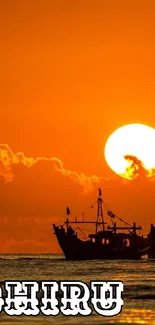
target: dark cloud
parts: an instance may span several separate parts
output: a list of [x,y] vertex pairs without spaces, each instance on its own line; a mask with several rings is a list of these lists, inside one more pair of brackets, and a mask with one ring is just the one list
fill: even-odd
[[150,176],[154,176],[155,174],[155,169],[151,168],[153,169],[147,170],[145,167],[142,161],[135,156],[129,155],[125,155],[124,158],[129,162],[129,166],[127,167],[125,173],[123,174],[127,175],[128,178],[133,180],[139,178],[146,178]]

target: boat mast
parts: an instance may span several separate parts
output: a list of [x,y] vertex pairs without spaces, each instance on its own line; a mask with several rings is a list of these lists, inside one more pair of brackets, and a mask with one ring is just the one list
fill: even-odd
[[97,202],[97,214],[96,229],[96,235],[98,231],[98,227],[101,225],[102,225],[102,229],[103,231],[105,230],[104,221],[103,214],[103,210],[102,203],[103,201],[101,197],[102,195],[101,189],[99,187],[99,196]]

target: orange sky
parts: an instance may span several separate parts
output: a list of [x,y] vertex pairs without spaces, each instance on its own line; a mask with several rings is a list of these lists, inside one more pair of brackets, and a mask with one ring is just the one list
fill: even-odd
[[[65,207],[69,205],[73,215],[78,214],[96,198],[96,190],[99,186],[103,189],[105,201],[109,203],[112,210],[130,222],[135,221],[144,227],[144,232],[148,231],[150,222],[154,222],[155,206],[154,202],[155,190],[154,180],[126,181],[113,173],[106,164],[103,153],[105,143],[109,135],[120,126],[130,123],[143,123],[155,127],[155,98],[154,94],[155,84],[155,1],[85,0],[0,0],[0,32],[1,38],[0,65],[0,108],[1,115],[0,144],[9,144],[5,153],[13,155],[7,163],[7,169],[4,165],[4,148],[0,146],[0,192],[0,252],[58,252],[59,250],[51,228],[52,223],[65,218]],[[23,165],[25,157],[56,157],[63,163],[64,169],[54,161],[41,160],[29,168]],[[14,165],[12,159],[17,152],[23,152],[25,156]],[[107,178],[91,185],[91,179],[86,178],[94,175]],[[13,179],[5,183],[6,178],[11,174]],[[79,173],[86,175],[79,177]]]

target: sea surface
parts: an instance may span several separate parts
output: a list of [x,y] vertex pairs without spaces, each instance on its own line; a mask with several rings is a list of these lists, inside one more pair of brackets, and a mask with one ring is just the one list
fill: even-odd
[[40,325],[51,324],[89,324],[143,324],[155,324],[155,260],[151,260],[143,259],[139,261],[115,261],[105,260],[79,261],[66,261],[62,255],[54,255],[50,254],[38,255],[12,255],[0,255],[0,283],[2,287],[3,281],[16,280],[26,280],[39,281],[48,280],[52,281],[67,280],[75,280],[82,281],[88,284],[92,281],[98,280],[102,281],[119,280],[124,282],[124,286],[123,299],[124,303],[122,311],[119,315],[112,317],[106,317],[100,316],[94,312],[89,316],[64,316],[60,314],[57,316],[45,316],[41,314],[37,316],[7,316],[4,312],[0,313],[0,322],[5,325],[14,324],[31,325],[36,324]]

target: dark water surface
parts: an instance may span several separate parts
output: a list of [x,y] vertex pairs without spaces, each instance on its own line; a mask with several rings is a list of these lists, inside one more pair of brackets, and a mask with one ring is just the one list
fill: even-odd
[[99,260],[76,262],[66,261],[63,256],[59,255],[0,255],[0,279],[1,283],[7,280],[30,280],[34,281],[53,280],[78,280],[86,283],[97,280],[104,281],[119,280],[124,282],[124,306],[120,315],[113,317],[106,317],[100,316],[95,313],[89,316],[68,316],[64,316],[60,314],[56,317],[52,316],[44,316],[41,314],[37,316],[17,316],[8,316],[2,312],[0,315],[0,320],[2,324],[38,324],[42,325],[47,324],[108,324],[155,324],[155,261],[144,259],[140,261],[104,261]]

